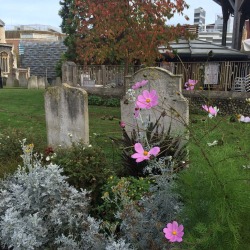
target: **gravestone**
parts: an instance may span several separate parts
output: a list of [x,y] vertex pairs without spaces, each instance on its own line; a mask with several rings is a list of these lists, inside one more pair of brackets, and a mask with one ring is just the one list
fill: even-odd
[[47,82],[45,77],[37,77],[37,83],[38,89],[45,89],[46,83]]
[[72,62],[66,61],[68,62],[64,62],[62,66],[62,82],[64,83],[68,83],[68,84],[73,86],[77,86],[78,82],[78,70],[77,65],[73,62]]
[[53,147],[57,147],[60,145],[63,147],[67,147],[71,146],[72,142],[77,142],[81,140],[87,145],[89,141],[88,98],[87,93],[84,89],[73,87],[65,83],[61,86],[51,87],[46,89],[45,94],[45,107],[46,115],[47,137],[48,145]]
[[14,71],[11,71],[8,75],[7,81],[6,82],[6,86],[9,87],[14,87],[14,82],[16,78],[16,75]]
[[125,129],[130,137],[132,129],[140,128],[140,131],[143,131],[145,127],[145,121],[147,121],[155,123],[161,114],[165,114],[161,119],[159,128],[166,132],[168,131],[170,124],[171,126],[170,134],[173,136],[183,135],[186,131],[186,125],[188,124],[189,116],[189,107],[187,99],[182,95],[181,88],[181,75],[175,75],[165,69],[154,67],[148,67],[150,68],[145,68],[138,71],[132,76],[127,76],[125,80],[125,93],[137,82],[144,80],[148,80],[147,84],[141,88],[135,90],[135,97],[142,94],[143,90],[156,90],[159,98],[159,102],[158,105],[148,110],[144,109],[140,109],[140,116],[136,119],[134,118],[135,108],[135,102],[130,102],[127,93],[121,100],[121,120],[126,123]]
[[38,87],[37,76],[30,76],[28,79],[28,89],[38,89]]
[[56,77],[55,84],[55,86],[61,86],[62,84],[61,77]]
[[22,87],[27,87],[28,85],[27,72],[23,71],[20,71],[19,74],[19,86]]

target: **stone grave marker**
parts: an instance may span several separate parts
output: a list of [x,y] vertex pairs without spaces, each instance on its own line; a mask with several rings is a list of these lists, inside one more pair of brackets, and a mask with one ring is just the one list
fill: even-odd
[[70,85],[64,83],[62,86],[58,86],[52,87],[47,88],[45,92],[45,107],[46,115],[47,137],[48,145],[53,147],[57,147],[60,145],[63,147],[67,147],[71,146],[72,142],[77,142],[81,140],[86,144],[90,143],[89,142],[89,133],[88,100],[87,92],[84,89],[70,86]]
[[[125,129],[130,137],[132,129],[139,127],[142,132],[145,127],[145,121],[155,122],[159,117],[161,113],[165,112],[160,121],[160,132],[162,128],[166,133],[171,125],[171,135],[183,135],[186,131],[186,125],[188,124],[189,116],[189,107],[187,99],[182,95],[181,88],[181,75],[175,75],[165,69],[156,67],[148,67],[150,68],[145,68],[138,71],[132,76],[126,77],[125,84],[125,93],[137,82],[144,80],[148,80],[147,84],[141,88],[135,90],[135,97],[142,94],[143,90],[156,90],[159,98],[159,104],[149,110],[141,109],[139,117],[136,119],[134,118],[135,108],[135,102],[130,102],[127,93],[121,100],[121,120],[126,123]],[[144,124],[141,122],[144,121]]]
[[30,76],[28,79],[28,89],[38,89],[38,85],[37,76]]
[[14,71],[12,70],[9,74],[8,72],[8,77],[6,82],[6,86],[9,87],[14,87],[15,83],[14,83],[16,79],[16,75]]
[[20,71],[19,74],[19,86],[22,87],[27,87],[28,85],[27,72],[23,71]]
[[57,86],[61,86],[62,84],[61,77],[56,77],[55,85]]
[[38,89],[45,89],[46,83],[46,78],[44,77],[37,77],[37,83]]

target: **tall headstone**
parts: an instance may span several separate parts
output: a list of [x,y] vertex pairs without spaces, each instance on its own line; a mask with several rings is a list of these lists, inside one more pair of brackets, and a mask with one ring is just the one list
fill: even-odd
[[139,117],[135,119],[134,115],[135,111],[135,102],[129,101],[129,97],[126,93],[121,100],[121,119],[126,124],[125,128],[129,136],[133,128],[137,130],[138,126],[142,132],[145,127],[145,123],[150,122],[155,123],[161,114],[163,114],[160,123],[160,128],[167,132],[171,125],[171,135],[181,135],[185,133],[189,118],[189,107],[187,99],[182,95],[181,88],[181,75],[174,75],[170,72],[164,69],[155,67],[148,67],[150,68],[145,68],[138,71],[132,76],[126,77],[125,84],[125,93],[137,82],[144,80],[148,80],[147,84],[141,88],[135,90],[135,98],[142,94],[143,90],[156,90],[159,100],[158,105],[150,109],[141,109]]
[[61,77],[56,77],[55,85],[57,86],[61,86],[62,84]]
[[45,94],[45,107],[46,115],[47,137],[48,144],[53,147],[57,147],[60,145],[63,147],[67,147],[71,146],[72,142],[76,142],[82,140],[85,144],[89,144],[89,133],[88,98],[87,93],[84,89],[73,87],[67,84],[63,84],[62,86],[51,87],[46,89]]
[[68,83],[69,85],[76,86],[80,83],[80,79],[78,83],[78,72],[77,65],[73,62],[64,62],[62,66],[62,83]]
[[23,71],[20,71],[19,74],[19,86],[22,87],[26,87],[26,89],[28,85],[27,72]]
[[14,87],[14,82],[16,78],[16,75],[14,71],[11,71],[8,75],[7,81],[6,82],[6,86],[9,87]]
[[38,89],[38,85],[37,76],[30,76],[28,79],[28,89]]
[[44,77],[37,77],[37,83],[38,89],[45,89],[46,83],[46,78]]

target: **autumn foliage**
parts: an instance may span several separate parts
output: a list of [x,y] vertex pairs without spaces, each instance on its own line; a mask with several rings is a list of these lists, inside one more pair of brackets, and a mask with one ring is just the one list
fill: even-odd
[[160,57],[157,47],[162,44],[167,45],[169,41],[175,40],[186,34],[185,29],[179,25],[175,26],[168,26],[167,21],[177,13],[182,14],[183,9],[188,7],[184,0],[106,0],[75,0],[75,15],[77,22],[77,38],[76,47],[78,59],[87,63],[119,63],[123,62],[126,64],[138,59],[141,63],[150,64]]

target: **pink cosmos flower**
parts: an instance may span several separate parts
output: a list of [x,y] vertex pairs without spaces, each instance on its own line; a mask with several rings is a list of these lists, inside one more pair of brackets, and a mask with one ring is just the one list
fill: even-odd
[[172,222],[174,223],[168,223],[166,228],[163,229],[165,236],[170,242],[181,242],[184,234],[183,229],[184,231],[184,227],[183,225],[179,225],[178,227],[178,223],[175,221]]
[[160,151],[160,148],[158,147],[154,147],[148,151],[144,150],[141,144],[142,143],[137,143],[134,145],[134,149],[137,152],[130,156],[134,159],[136,159],[136,162],[141,162],[145,160],[149,160],[152,155],[156,156]]
[[246,117],[242,115],[241,114],[238,120],[241,122],[248,123],[250,122],[250,117],[246,116]]
[[195,85],[197,84],[198,80],[195,80],[189,79],[188,82],[187,81],[184,85],[187,91],[188,90],[193,90]]
[[152,90],[149,92],[148,90],[144,90],[142,93],[142,95],[139,95],[137,98],[136,105],[140,108],[145,109],[149,109],[157,105],[158,105],[158,96],[156,90]]
[[132,87],[132,89],[136,90],[137,89],[144,86],[148,83],[148,80],[143,80],[140,82],[136,82]]
[[215,107],[209,106],[209,107],[206,105],[202,105],[202,108],[210,114],[207,115],[211,118],[216,117],[219,110],[215,105]]

